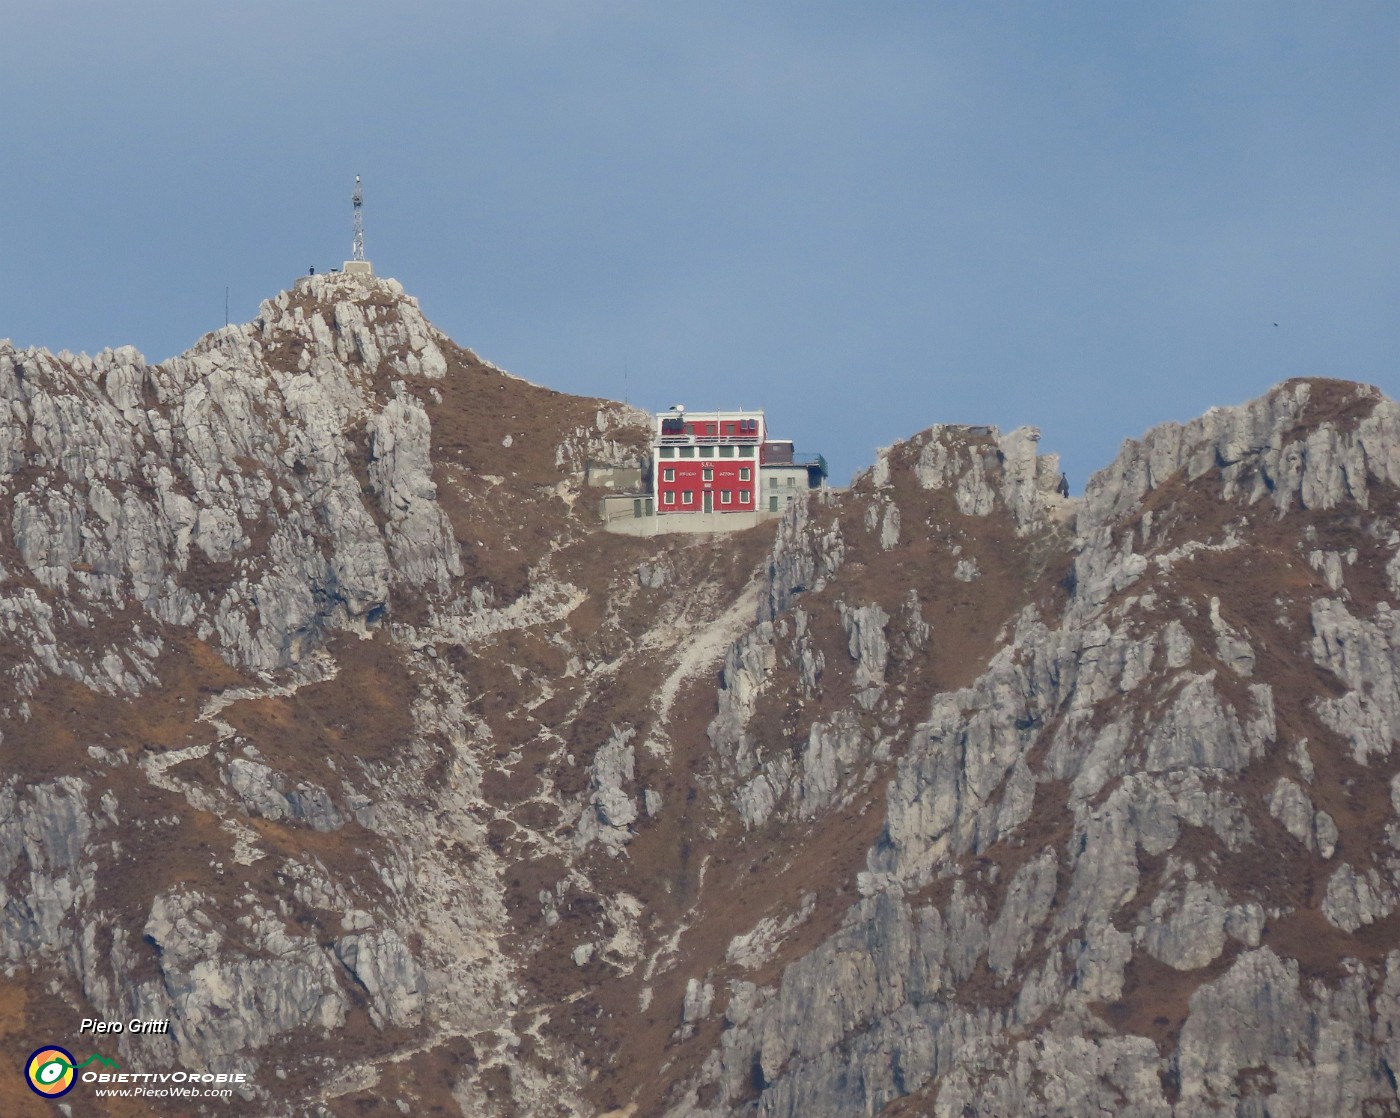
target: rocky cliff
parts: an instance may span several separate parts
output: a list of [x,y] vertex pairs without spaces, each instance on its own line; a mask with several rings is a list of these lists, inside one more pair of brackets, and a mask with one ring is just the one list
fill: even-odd
[[[437,332],[395,282],[316,276],[160,366],[125,348],[91,357],[0,347],[0,1039],[16,1062],[46,1041],[77,1050],[82,1017],[169,1019],[170,1034],[102,1038],[130,1069],[244,1071],[240,1113],[663,1116],[1397,1114],[1400,1005],[1400,669],[1392,611],[1400,602],[1400,408],[1371,388],[1294,380],[1249,404],[1152,430],[1068,501],[1034,431],[936,426],[888,449],[844,492],[813,495],[779,522],[727,538],[628,539],[600,532],[585,465],[632,460],[647,438],[645,416],[610,402],[567,397],[503,373]],[[0,1087],[4,1114],[52,1111],[14,1078]],[[174,1112],[115,1099],[112,1115]],[[73,1113],[104,1110],[79,1085]]]

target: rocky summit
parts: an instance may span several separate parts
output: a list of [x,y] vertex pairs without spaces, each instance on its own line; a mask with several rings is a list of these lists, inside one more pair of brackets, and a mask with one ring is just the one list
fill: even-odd
[[[1068,499],[1033,430],[933,426],[884,451],[846,490],[815,492],[777,521],[725,536],[626,537],[603,532],[586,466],[634,463],[649,442],[648,416],[614,402],[566,396],[509,375],[443,336],[393,280],[313,276],[171,361],[149,365],[130,347],[87,357],[0,345],[0,1033],[0,1114],[693,1118],[1112,1114],[1131,1117],[1400,1115],[1400,407],[1371,387],[1323,379],[1288,381],[1253,402],[1151,430]],[[99,1095],[108,1066],[87,1064],[64,1097],[44,1099],[18,1069],[48,1044],[133,1075],[228,1076],[232,1098]]]

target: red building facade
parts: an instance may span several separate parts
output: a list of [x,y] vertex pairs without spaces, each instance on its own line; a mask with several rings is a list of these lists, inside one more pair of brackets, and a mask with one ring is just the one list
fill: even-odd
[[752,512],[757,508],[760,455],[766,432],[763,411],[689,413],[679,408],[657,415],[652,458],[653,488],[656,514]]

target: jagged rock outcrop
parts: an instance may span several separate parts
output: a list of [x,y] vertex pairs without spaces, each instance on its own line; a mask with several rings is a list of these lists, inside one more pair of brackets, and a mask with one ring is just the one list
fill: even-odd
[[[356,452],[346,432],[374,412],[367,380],[379,374],[381,353],[388,369],[441,377],[446,362],[414,302],[387,281],[382,286],[394,304],[361,306],[351,281],[318,276],[263,306],[259,320],[212,335],[192,354],[150,367],[130,347],[66,361],[38,351],[0,350],[0,397],[11,422],[0,429],[0,458],[9,462],[10,526],[19,561],[34,579],[53,590],[70,588],[75,601],[131,600],[154,621],[189,627],[216,638],[227,654],[257,671],[285,667],[299,660],[321,626],[365,627],[388,600],[390,553],[363,501],[350,459]],[[400,541],[431,526],[412,522],[412,495],[423,490],[426,461],[423,413],[396,400],[374,415],[372,440],[381,452],[371,473],[390,515],[410,522],[390,536],[399,577],[421,576]],[[129,670],[108,681],[84,665],[97,657],[64,645],[70,671],[83,682],[140,691]],[[191,590],[200,564],[244,566],[211,601]],[[444,549],[442,573],[461,569],[451,549]],[[331,300],[331,322],[305,300]]]
[[160,951],[162,979],[160,986],[135,991],[135,999],[153,1019],[171,1020],[175,1043],[209,1060],[221,1058],[247,1068],[250,1055],[284,1033],[309,1027],[332,1029],[343,1024],[348,1006],[323,950],[309,937],[288,935],[280,921],[268,912],[252,912],[238,944],[226,942],[227,929],[206,911],[210,900],[196,893],[158,895],[142,933]]
[[241,1107],[279,1117],[395,1113],[843,1118],[850,1114],[1373,1114],[1400,1108],[1400,670],[1394,614],[1400,603],[1400,408],[1370,388],[1295,380],[1250,403],[1149,431],[1070,500],[1035,430],[936,426],[884,450],[850,488],[795,500],[779,522],[719,540],[612,538],[589,515],[588,466],[632,466],[646,440],[646,417],[622,405],[564,397],[510,376],[452,344],[391,280],[311,277],[181,357],[153,366],[128,347],[91,357],[0,348],[0,994],[30,1030],[61,1039],[82,1016],[170,1019],[169,1035],[123,1036],[112,1050],[128,1063],[248,1071]]
[[64,949],[72,945],[72,929],[66,926],[68,914],[92,896],[93,883],[81,863],[92,828],[86,784],[75,777],[65,777],[20,791],[14,778],[0,788],[0,908],[4,918],[0,949],[8,965],[15,966],[39,951]]
[[822,532],[811,531],[807,503],[797,502],[791,505],[779,524],[778,535],[768,566],[767,585],[763,609],[769,620],[789,607],[797,595],[805,591],[820,591],[840,568],[844,558],[845,546],[837,526]]
[[401,936],[393,928],[382,931],[352,934],[335,943],[335,955],[367,993],[370,1000],[370,1013],[376,1024],[411,1026],[418,1024],[422,1014],[421,979],[418,965]]
[[[920,485],[929,489],[952,489],[958,509],[963,515],[985,517],[999,506],[1010,512],[1020,531],[1029,531],[1044,520],[1048,508],[1056,507],[1061,476],[1058,455],[1038,454],[1039,430],[1032,427],[1017,428],[1003,436],[995,427],[977,428],[935,427],[923,436],[914,471]],[[876,485],[883,484],[883,459],[875,466]]]
[[[751,993],[696,1083],[701,1086],[671,1114],[871,1114],[912,1095],[937,1114],[1080,1113],[1096,1101],[1122,1115],[1373,1113],[1399,1105],[1385,1045],[1395,1029],[1387,955],[1354,934],[1391,918],[1398,865],[1368,843],[1352,848],[1335,808],[1393,770],[1392,663],[1390,586],[1348,575],[1349,602],[1335,599],[1340,577],[1311,558],[1313,534],[1359,523],[1345,508],[1366,511],[1354,534],[1370,542],[1347,571],[1384,570],[1394,559],[1395,405],[1364,388],[1293,382],[1257,402],[1152,432],[1091,481],[1077,513],[1072,591],[1062,605],[1026,608],[974,684],[938,695],[897,762],[883,831],[870,851],[861,893],[834,936]],[[950,491],[963,517],[988,517],[1001,501],[1021,533],[1034,521],[987,479],[982,457],[951,448],[943,434],[925,442],[916,463],[921,484]],[[1251,560],[1249,540],[1266,533],[1277,542],[1269,561]],[[1324,920],[1341,938],[1307,936],[1308,920]],[[1254,562],[1260,569],[1242,583],[1219,572]],[[1299,686],[1318,666],[1332,687]],[[1364,865],[1327,861],[1350,847]]]
[[[394,281],[339,276],[310,278],[262,306],[258,320],[211,334],[186,355],[154,366],[128,347],[88,357],[0,346],[0,627],[8,646],[0,668],[0,959],[19,1004],[54,1006],[30,1022],[44,1036],[75,1036],[68,1015],[169,1020],[168,1035],[122,1035],[112,1054],[137,1063],[252,1073],[242,1104],[261,1113],[325,1113],[327,1101],[375,1089],[376,1061],[336,1080],[345,1039],[386,1058],[408,1043],[428,1051],[503,1029],[521,995],[499,942],[510,924],[496,885],[500,859],[488,842],[482,784],[492,733],[448,653],[577,603],[577,590],[550,575],[547,556],[587,529],[570,512],[587,461],[634,455],[645,433],[632,409],[549,394],[481,362],[440,335]],[[573,1100],[568,1054],[541,1037],[539,1067],[516,1074],[516,1095]],[[431,1092],[474,1098],[501,1057],[483,1048]],[[510,477],[490,474],[512,413],[548,417],[542,428],[516,429]],[[533,511],[545,529],[501,530],[504,507]]]
[[631,742],[634,730],[615,728],[609,738],[596,752],[592,766],[591,793],[576,830],[577,840],[583,846],[597,839],[613,849],[628,842],[630,826],[639,818],[635,795],[629,790],[634,780],[635,752]]
[[234,758],[227,767],[228,783],[250,814],[271,820],[293,819],[305,822],[317,831],[334,831],[343,826],[346,821],[325,789],[305,782],[288,791],[284,777],[266,765],[243,758]]

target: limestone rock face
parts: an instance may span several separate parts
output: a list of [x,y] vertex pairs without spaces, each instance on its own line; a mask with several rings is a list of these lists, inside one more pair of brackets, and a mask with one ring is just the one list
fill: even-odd
[[329,962],[313,939],[289,935],[271,913],[258,913],[246,923],[247,931],[236,946],[226,940],[226,930],[206,911],[209,901],[198,894],[165,894],[156,898],[143,933],[160,952],[164,987],[139,987],[135,995],[153,1019],[172,1020],[176,1045],[189,1056],[232,1059],[247,1067],[249,1054],[288,1031],[304,1028],[330,1029],[342,1025],[348,1007]]
[[346,936],[335,944],[335,955],[369,995],[371,1016],[379,1026],[388,1023],[400,1026],[414,1026],[421,1020],[422,1008],[419,968],[407,945],[396,931],[390,929],[377,933],[360,933]]
[[1045,520],[1047,509],[1057,507],[1060,472],[1058,455],[1038,455],[1039,430],[1032,427],[1019,428],[1004,435],[995,428],[968,428],[944,427],[929,430],[914,468],[919,485],[929,489],[949,489],[954,492],[957,507],[963,515],[984,517],[1000,506],[1009,511],[1021,531],[1026,531]]
[[289,791],[283,778],[268,766],[238,757],[230,762],[228,768],[229,785],[242,801],[249,814],[272,820],[294,819],[304,821],[317,831],[333,831],[344,825],[345,820],[325,789],[313,785],[301,784]]
[[0,948],[7,963],[17,965],[33,953],[63,949],[72,945],[74,931],[66,925],[69,912],[91,897],[94,887],[90,868],[83,865],[84,851],[92,830],[86,783],[76,778],[66,777],[20,790],[13,778],[0,787],[0,870],[4,870],[0,893],[4,901]]
[[[912,1095],[920,1113],[1079,1113],[1097,1107],[1123,1115],[1376,1113],[1399,1105],[1392,1075],[1393,959],[1354,935],[1393,922],[1400,863],[1391,852],[1400,825],[1343,821],[1394,818],[1389,779],[1396,769],[1391,568],[1400,542],[1391,490],[1400,433],[1396,406],[1370,389],[1296,381],[1253,403],[1154,431],[1090,481],[1074,519],[1069,593],[1055,606],[1032,602],[1007,619],[1003,639],[971,682],[933,694],[928,713],[896,750],[882,830],[868,851],[860,892],[831,937],[750,993],[675,1115],[872,1113]],[[1048,531],[1053,520],[1016,445],[986,437],[979,455],[939,434],[915,442],[914,476],[922,488],[949,493],[960,517],[993,519],[1002,508],[1015,535]],[[1314,559],[1314,540],[1342,525],[1333,552],[1355,557],[1330,564]],[[889,451],[872,479],[898,495],[898,451]],[[1266,559],[1253,541],[1263,533],[1280,542]],[[999,454],[1006,480],[988,476]]]
[[1144,945],[1151,957],[1177,970],[1188,971],[1199,970],[1218,958],[1224,949],[1228,915],[1225,895],[1213,886],[1189,880],[1181,891],[1161,893],[1149,910],[1150,922],[1145,926]]
[[401,395],[389,400],[370,425],[368,478],[379,499],[380,509],[388,522],[385,530],[393,575],[413,585],[434,584],[445,587],[453,576],[461,576],[463,568],[447,517],[437,503],[430,451],[430,423],[425,409],[410,397]]
[[768,564],[764,610],[770,618],[789,607],[800,592],[821,590],[840,568],[844,558],[845,547],[838,526],[821,532],[813,525],[805,502],[793,502],[778,526],[778,536]]
[[878,605],[868,605],[843,611],[843,621],[849,635],[849,652],[856,665],[855,683],[857,687],[879,686],[883,684],[888,657],[888,649],[884,629],[890,618]]
[[628,790],[634,779],[634,750],[630,743],[632,731],[615,729],[610,738],[598,751],[593,764],[592,791],[579,823],[577,832],[579,843],[586,844],[597,839],[612,847],[618,847],[628,841],[628,828],[639,817],[634,795]]
[[[150,367],[130,347],[64,362],[40,351],[0,350],[0,406],[10,421],[0,429],[0,458],[9,463],[12,535],[19,564],[39,585],[71,593],[78,602],[130,601],[141,610],[140,627],[159,650],[159,624],[176,624],[208,633],[229,657],[258,671],[286,667],[298,661],[324,625],[365,629],[386,603],[391,570],[409,579],[461,571],[452,549],[443,547],[436,509],[430,526],[414,519],[427,479],[426,416],[400,400],[379,409],[369,382],[378,375],[443,375],[444,358],[415,303],[385,281],[367,291],[332,277],[315,277],[263,306],[258,321],[210,335],[194,352]],[[130,692],[140,690],[142,671],[122,650],[101,648],[66,653],[67,671],[86,684]],[[352,431],[368,422],[377,452],[370,478],[399,530],[386,543],[365,503],[351,462],[359,452]],[[221,595],[204,597],[193,589],[201,565],[232,566]],[[412,546],[444,550],[430,570],[417,569],[402,541],[428,536]],[[391,304],[363,304],[363,295],[399,297]]]
[[[587,462],[633,461],[646,437],[643,417],[620,405],[562,397],[514,378],[450,343],[393,280],[314,276],[263,305],[256,321],[210,334],[185,355],[153,365],[128,346],[89,357],[0,346],[0,627],[7,649],[0,677],[0,987],[38,1033],[76,1038],[76,1018],[169,1020],[168,1034],[120,1036],[110,1055],[137,1065],[250,1072],[240,1105],[250,1113],[325,1114],[326,1100],[373,1094],[380,1064],[417,1045],[458,1069],[423,1085],[432,1106],[482,1094],[521,998],[515,964],[500,948],[512,922],[496,885],[503,855],[493,845],[504,777],[481,681],[494,670],[493,695],[514,682],[498,635],[563,623],[581,595],[557,570],[559,551],[590,533],[571,513]],[[513,1095],[531,1108],[545,1095],[577,1109],[571,1051],[540,1037],[540,1060],[516,1074]],[[628,822],[625,812],[603,750],[596,815],[608,835]],[[534,810],[557,812],[567,799],[548,790]],[[636,921],[633,903],[612,899],[620,920]],[[562,640],[566,658],[587,652]]]
[[588,510],[588,470],[633,470],[648,440],[647,418],[622,405],[567,397],[510,376],[450,342],[392,280],[312,277],[174,360],[151,365],[129,347],[89,357],[0,348],[0,1000],[31,1036],[71,1037],[81,1017],[169,1019],[169,1034],[120,1036],[114,1056],[134,1065],[248,1071],[241,1109],[291,1118],[357,1113],[812,1118],[866,1114],[1375,1115],[1400,1108],[1400,507],[1400,409],[1371,388],[1311,379],[1133,440],[1071,501],[1036,431],[936,425],[886,449],[847,489],[808,494],[774,523],[720,538],[608,536]]
[[1359,876],[1349,864],[1342,864],[1332,875],[1328,882],[1322,910],[1329,923],[1347,932],[1352,932],[1390,914],[1396,907],[1395,892],[1390,882],[1383,880],[1374,868]]

